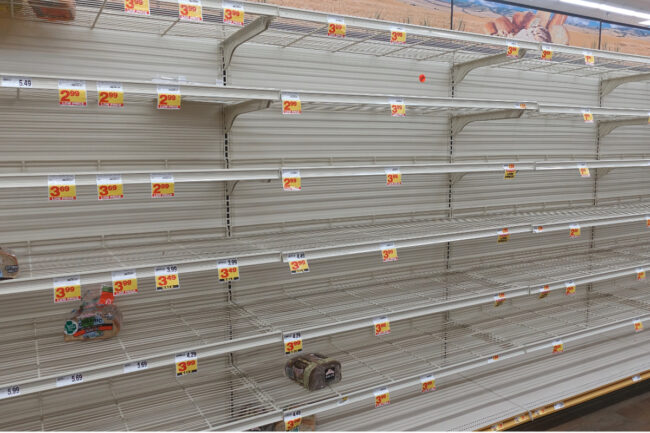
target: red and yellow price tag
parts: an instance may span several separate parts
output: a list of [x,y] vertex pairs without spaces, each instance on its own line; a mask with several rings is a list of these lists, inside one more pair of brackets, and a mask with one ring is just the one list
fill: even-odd
[[406,107],[405,103],[403,99],[394,99],[390,101],[391,116],[394,117],[405,117],[406,115]]
[[405,44],[406,42],[406,33],[405,29],[398,27],[393,27],[390,31],[390,43],[393,44]]
[[386,186],[394,186],[401,185],[402,183],[402,176],[401,172],[399,168],[387,168],[385,169],[386,181]]
[[129,270],[125,271],[116,271],[112,272],[113,292],[114,296],[120,296],[125,295],[134,294],[138,292],[138,287],[136,271],[134,270]]
[[543,299],[543,298],[547,297],[550,292],[550,288],[549,285],[546,285],[539,289],[539,299]]
[[298,331],[294,333],[284,335],[284,342],[285,354],[291,354],[301,352],[303,348],[303,343],[301,335]]
[[374,392],[375,400],[375,408],[385,406],[390,404],[390,397],[388,388],[382,388],[380,389],[379,389]]
[[179,87],[158,86],[158,96],[157,109],[168,109],[179,110],[181,107],[181,93]]
[[581,229],[579,224],[571,224],[569,227],[569,232],[570,238],[574,239],[580,237],[581,235]]
[[390,262],[398,260],[398,256],[396,246],[394,242],[386,243],[380,246],[382,258],[382,262]]
[[575,295],[576,291],[576,284],[572,281],[570,281],[565,283],[565,295],[570,296]]
[[556,354],[557,353],[562,353],[564,350],[564,346],[562,341],[560,340],[556,340],[552,342],[552,353]]
[[59,80],[58,88],[59,90],[59,105],[64,106],[87,106],[87,98],[86,85],[85,81]]
[[579,164],[578,165],[579,173],[581,177],[585,178],[589,178],[590,177],[590,173],[589,169],[587,165],[583,163]]
[[643,331],[643,324],[641,320],[639,319],[633,321],[633,324],[635,332],[639,332]]
[[124,107],[124,93],[122,84],[117,82],[97,82],[98,100],[98,106],[103,107],[113,108]]
[[385,316],[373,319],[374,329],[374,335],[377,336],[383,335],[390,334],[390,324],[389,319]]
[[287,255],[287,259],[290,269],[291,274],[305,273],[309,272],[309,268],[308,263],[306,257],[304,253],[292,253]]
[[508,228],[503,228],[502,230],[497,232],[497,243],[504,243],[509,241],[510,235]]
[[54,299],[54,303],[60,303],[81,300],[81,289],[80,276],[58,277],[53,279]]
[[226,260],[219,260],[217,263],[217,268],[220,282],[235,281],[239,280],[239,267],[237,259],[228,259]]
[[155,268],[156,291],[160,291],[172,289],[180,289],[180,281],[179,276],[178,267],[174,265],[170,265],[168,266],[160,266]]
[[184,21],[201,22],[203,21],[202,12],[202,6],[200,0],[179,0],[179,18]]
[[149,0],[124,0],[124,10],[126,13],[138,15],[150,15],[150,11]]
[[589,124],[593,124],[594,122],[594,117],[593,113],[589,111],[583,110],[582,113],[583,119],[585,123]]
[[435,382],[435,377],[432,375],[429,375],[425,376],[421,376],[420,378],[421,388],[421,392],[424,393],[428,392],[433,391],[436,389]]
[[590,52],[584,52],[584,55],[585,65],[590,66],[594,66],[595,64],[595,56]]
[[179,376],[195,373],[198,371],[198,358],[196,352],[184,352],[186,353],[176,354],[175,358],[176,370],[176,375]]
[[504,293],[499,293],[499,294],[494,296],[494,303],[495,307],[498,307],[504,303],[506,299],[506,294]]
[[301,191],[301,176],[299,170],[288,170],[282,169],[282,175],[283,191]]
[[551,61],[553,56],[553,52],[551,47],[543,45],[542,48],[541,56],[541,60],[547,61]]
[[637,268],[636,271],[636,279],[637,281],[646,279],[646,271],[642,268]]
[[223,22],[227,24],[232,24],[242,26],[244,26],[244,9],[242,4],[237,3],[223,2]]
[[298,115],[302,113],[300,96],[297,94],[287,94],[283,93],[281,98],[282,100],[282,114],[287,115]]
[[298,431],[301,424],[302,419],[300,411],[292,411],[284,416],[285,431]]
[[646,227],[649,227],[650,229],[650,216],[646,216]]
[[97,175],[96,178],[98,197],[99,200],[107,200],[120,199],[124,198],[123,189],[122,175]]
[[48,199],[51,201],[76,200],[76,184],[74,175],[63,175],[61,176],[48,176]]
[[346,35],[346,25],[344,19],[340,17],[328,17],[328,36],[333,37],[339,37],[344,38]]
[[175,191],[175,187],[174,176],[171,174],[150,174],[151,186],[151,194],[152,198],[161,198],[174,197]]
[[508,42],[506,53],[507,57],[512,58],[519,58],[520,50],[520,49],[519,45],[513,42]]
[[514,179],[517,171],[514,164],[503,165],[504,169],[504,179]]

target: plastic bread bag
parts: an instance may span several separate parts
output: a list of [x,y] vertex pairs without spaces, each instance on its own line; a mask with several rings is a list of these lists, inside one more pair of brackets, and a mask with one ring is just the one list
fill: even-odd
[[17,277],[19,272],[19,267],[17,258],[15,254],[10,250],[4,250],[0,248],[0,280],[12,279]]
[[91,290],[86,290],[82,295],[81,304],[79,308],[73,311],[66,321],[64,327],[64,341],[87,340],[94,340],[110,338],[118,335],[121,327],[122,315],[118,307],[113,304],[114,297],[112,287],[104,285],[99,292]]
[[286,362],[285,369],[285,373],[287,377],[295,381],[311,391],[317,390],[338,382],[341,380],[341,366],[340,362],[320,354],[314,353],[295,356]]

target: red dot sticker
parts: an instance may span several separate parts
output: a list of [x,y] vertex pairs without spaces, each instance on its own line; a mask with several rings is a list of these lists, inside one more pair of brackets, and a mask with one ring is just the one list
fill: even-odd
[[424,74],[420,74],[419,77],[419,81],[423,83],[426,81],[426,76]]

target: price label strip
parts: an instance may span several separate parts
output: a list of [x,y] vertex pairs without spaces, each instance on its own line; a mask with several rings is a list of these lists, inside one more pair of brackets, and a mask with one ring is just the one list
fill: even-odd
[[508,228],[503,228],[503,229],[497,232],[497,243],[503,243],[508,242],[510,238],[510,234]]
[[569,281],[565,283],[565,294],[566,296],[570,296],[575,295],[576,291],[576,285],[573,281]]
[[406,42],[406,31],[404,28],[398,27],[392,27],[390,30],[390,43],[393,44],[405,44]]
[[382,316],[373,320],[374,328],[374,335],[377,336],[390,334],[390,324],[389,320],[386,316]]
[[398,256],[396,246],[394,242],[388,242],[390,243],[385,243],[380,246],[382,258],[382,262],[391,262],[398,261]]
[[157,108],[160,109],[179,110],[181,107],[181,94],[180,87],[176,86],[163,86],[159,85],[157,88],[158,97]]
[[76,181],[74,175],[63,175],[48,176],[48,199],[51,201],[58,201],[75,200],[77,199],[76,190]]
[[75,373],[77,374],[68,375],[56,378],[56,386],[59,387],[63,387],[80,383],[84,382],[83,381],[83,374],[81,373]]
[[60,277],[53,278],[54,303],[61,303],[81,300],[81,287],[80,276],[76,274],[76,276]]
[[138,293],[138,284],[137,279],[136,270],[127,270],[123,271],[112,271],[112,278],[113,292],[114,296],[118,296],[129,295]]
[[188,374],[192,374],[198,372],[198,358],[196,352],[184,352],[186,353],[177,354],[175,355],[176,371],[176,376],[182,376]]
[[394,117],[405,117],[406,115],[406,107],[405,103],[403,99],[391,99],[390,102],[391,116]]
[[550,292],[550,288],[549,285],[546,285],[539,289],[539,299],[542,299],[548,296]]
[[199,22],[203,22],[202,11],[202,6],[200,0],[179,0],[179,17],[181,21]]
[[119,108],[124,106],[124,92],[122,83],[116,82],[97,82],[98,102],[98,107]]
[[588,110],[582,110],[582,114],[584,122],[588,124],[593,124],[594,122],[594,117],[592,112]]
[[33,83],[31,77],[21,77],[7,76],[3,76],[0,82],[0,87],[24,88],[33,88]]
[[301,176],[299,170],[283,169],[282,172],[282,182],[284,191],[301,191]]
[[150,11],[149,0],[124,0],[124,11],[129,14],[138,15],[150,15]]
[[139,361],[129,363],[123,365],[123,372],[126,374],[138,371],[145,370],[149,368],[148,361],[146,360],[143,360]]
[[517,171],[514,164],[503,165],[504,171],[504,179],[514,179]]
[[304,253],[300,252],[294,253],[287,254],[287,259],[289,266],[291,274],[296,274],[309,272],[308,262]]
[[428,375],[420,377],[421,391],[423,393],[434,391],[436,388],[435,383],[435,379],[434,375]]
[[386,182],[386,186],[397,186],[402,184],[402,175],[400,169],[395,167],[393,168],[385,168]]
[[240,3],[223,2],[223,22],[227,24],[231,24],[240,26],[244,26],[244,20],[245,14],[243,5]]
[[333,37],[337,37],[344,38],[346,35],[346,25],[344,19],[340,17],[328,17],[328,36]]
[[302,419],[300,411],[293,411],[284,415],[283,420],[284,418],[285,431],[300,431],[299,427],[300,427]]
[[284,344],[285,354],[289,355],[290,354],[301,352],[303,348],[303,343],[300,331],[295,333],[285,334],[283,338]]
[[576,223],[577,224],[570,224],[569,229],[569,234],[571,239],[573,239],[577,238],[581,236],[581,230],[580,225]]
[[282,115],[300,115],[302,112],[301,105],[301,101],[299,95],[294,93],[282,93],[281,97],[282,101]]
[[64,106],[74,106],[85,107],[87,103],[86,81],[63,80],[59,80],[58,86],[59,92],[59,105]]
[[239,272],[239,267],[237,259],[229,259],[221,260],[217,261],[217,268],[220,282],[237,281],[240,279]]
[[500,293],[494,296],[494,306],[497,307],[501,306],[505,301],[506,299],[506,294],[504,293]]
[[14,385],[8,387],[1,390],[0,391],[0,400],[7,398],[15,397],[20,395],[21,391],[20,386],[18,385]]
[[641,268],[638,268],[635,270],[636,274],[636,280],[638,281],[646,279],[646,273],[645,269]]
[[547,61],[551,61],[553,56],[553,52],[551,47],[543,44],[542,49],[541,56],[541,60]]
[[163,198],[174,197],[175,191],[175,183],[173,174],[150,174],[151,188],[151,198]]
[[506,54],[508,58],[516,58],[518,59],[520,55],[520,48],[518,44],[514,42],[508,42]]
[[643,324],[641,320],[638,319],[633,321],[633,324],[635,332],[639,332],[643,331]]
[[98,200],[111,200],[124,198],[122,176],[118,174],[113,174],[111,175],[97,175],[96,179],[98,196]]
[[556,340],[552,342],[552,354],[561,353],[564,351],[564,346],[562,340]]
[[155,268],[156,291],[161,291],[180,288],[180,281],[179,276],[178,267],[174,265],[167,266],[160,266]]
[[391,404],[390,403],[390,397],[388,388],[384,387],[385,388],[381,388],[374,391],[375,401],[375,408],[377,408]]
[[580,163],[582,164],[578,164],[579,173],[581,177],[585,178],[589,178],[590,177],[590,173],[589,169],[585,163]]
[[594,66],[595,64],[595,58],[592,52],[584,51],[586,52],[583,52],[584,57],[585,65],[590,66]]
[[533,227],[533,232],[536,233],[543,233],[544,229],[543,226],[540,225],[540,226]]

